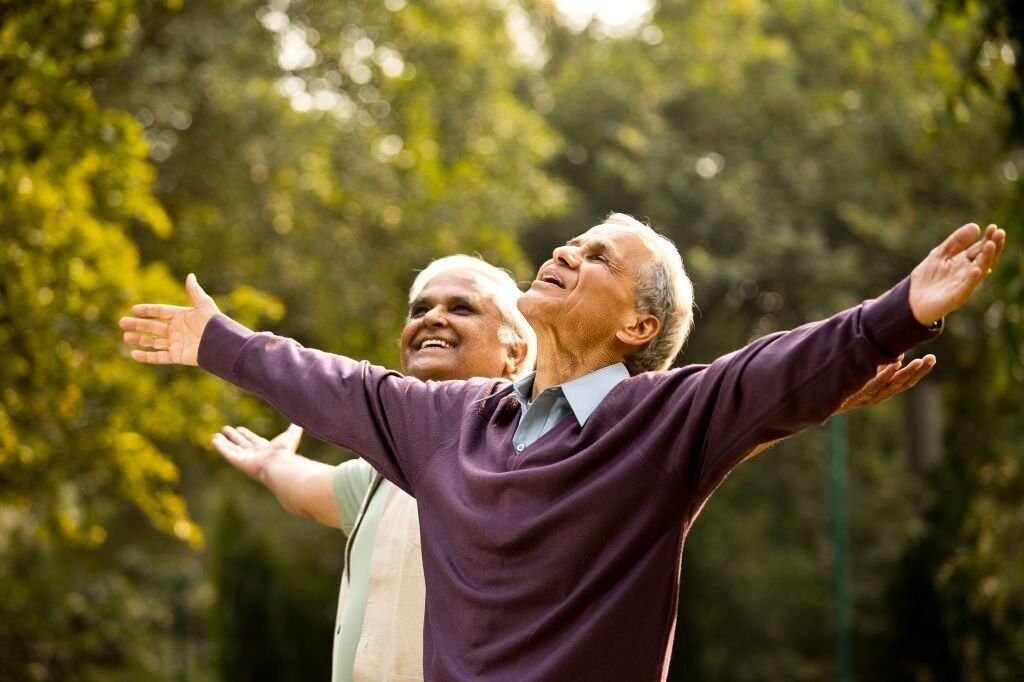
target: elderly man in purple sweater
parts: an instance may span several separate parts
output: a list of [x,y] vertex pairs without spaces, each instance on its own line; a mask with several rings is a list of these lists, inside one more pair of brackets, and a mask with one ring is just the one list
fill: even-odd
[[121,324],[138,362],[194,364],[260,396],[315,436],[351,449],[418,501],[427,596],[424,631],[424,673],[433,680],[654,680],[664,678],[674,630],[679,569],[685,535],[711,493],[754,447],[823,421],[885,363],[939,333],[942,317],[963,305],[997,261],[1006,239],[1002,230],[965,224],[929,253],[907,278],[882,296],[819,322],[765,337],[708,365],[668,370],[692,324],[692,291],[677,250],[663,237],[627,216],[615,215],[554,251],[518,305],[539,336],[537,372],[514,383],[492,379],[424,383],[365,363],[304,348],[289,339],[252,332],[222,315],[191,275],[186,284],[195,307],[139,304]]

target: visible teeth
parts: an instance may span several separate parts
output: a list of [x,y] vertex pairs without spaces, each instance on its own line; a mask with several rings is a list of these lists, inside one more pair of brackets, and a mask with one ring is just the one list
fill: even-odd
[[440,339],[428,339],[421,343],[420,349],[431,348],[441,348],[448,349],[452,347],[449,343]]

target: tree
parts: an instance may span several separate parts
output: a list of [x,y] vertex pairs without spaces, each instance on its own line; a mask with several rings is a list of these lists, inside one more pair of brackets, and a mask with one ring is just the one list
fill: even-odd
[[129,115],[97,105],[89,80],[95,70],[123,56],[134,19],[134,1],[71,5],[61,2],[6,3],[0,11],[0,243],[0,334],[5,352],[0,364],[0,491],[5,541],[0,547],[0,565],[5,577],[0,608],[0,656],[7,675],[24,680],[50,675],[66,679],[86,677],[91,665],[125,665],[132,660],[132,642],[159,625],[158,608],[140,608],[150,596],[140,589],[121,540],[109,531],[146,520],[151,527],[198,547],[203,534],[189,516],[177,488],[180,473],[167,447],[205,440],[205,432],[217,425],[220,387],[210,380],[142,371],[125,360],[115,329],[129,302],[151,297],[181,298],[180,287],[163,264],[142,262],[131,234],[169,235],[171,223],[150,189],[156,176],[137,124]]

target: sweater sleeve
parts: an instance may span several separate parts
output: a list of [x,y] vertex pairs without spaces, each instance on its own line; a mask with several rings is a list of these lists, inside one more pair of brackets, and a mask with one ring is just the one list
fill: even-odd
[[429,458],[460,421],[467,394],[474,391],[471,382],[423,382],[380,367],[304,347],[292,340],[266,333],[255,333],[220,313],[206,325],[197,357],[200,367],[241,388],[258,394],[290,421],[303,427],[313,436],[352,450],[404,491],[414,496],[415,481]]
[[878,365],[892,362],[900,354],[939,334],[942,324],[927,329],[915,320],[908,304],[909,278],[882,296],[818,322],[756,340],[744,348],[721,358],[699,371],[680,372],[687,384],[679,414],[684,452],[696,453],[696,458],[684,457],[683,474],[699,499],[704,499],[757,445],[781,438],[827,420],[843,401],[876,374]]

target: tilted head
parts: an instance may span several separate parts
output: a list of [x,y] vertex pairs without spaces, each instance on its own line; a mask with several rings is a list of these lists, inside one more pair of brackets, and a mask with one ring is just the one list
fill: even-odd
[[693,326],[693,287],[685,271],[680,254],[672,242],[648,226],[625,214],[613,213],[602,223],[554,250],[551,259],[540,268],[536,279],[520,300],[520,308],[541,337],[582,355],[595,348],[610,361],[623,361],[631,374],[669,368]]
[[415,278],[409,293],[409,314],[401,339],[402,372],[423,380],[447,380],[477,377],[500,377],[515,379],[532,370],[536,355],[536,340],[532,330],[516,306],[521,291],[509,274],[479,258],[456,254],[434,261]]

